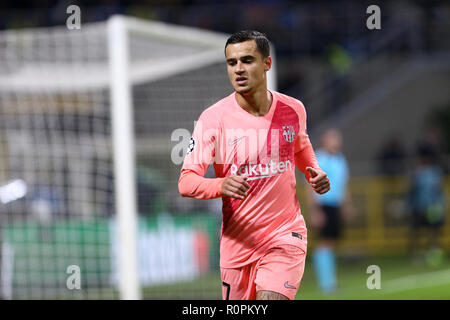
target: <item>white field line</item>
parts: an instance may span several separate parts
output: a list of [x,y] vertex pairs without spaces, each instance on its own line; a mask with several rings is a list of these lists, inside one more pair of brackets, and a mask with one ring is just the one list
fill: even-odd
[[381,289],[377,291],[382,294],[405,291],[413,289],[432,287],[441,285],[450,284],[450,269],[407,276],[383,282],[381,279]]

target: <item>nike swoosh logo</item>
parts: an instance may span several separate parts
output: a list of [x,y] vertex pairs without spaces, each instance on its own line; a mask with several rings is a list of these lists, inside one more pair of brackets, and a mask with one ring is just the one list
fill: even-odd
[[245,138],[245,136],[243,136],[241,137],[236,139],[231,141],[231,140],[227,143],[230,145],[232,145],[236,143],[243,138]]
[[285,288],[294,289],[295,289],[297,288],[288,284],[288,282],[287,280],[284,284]]

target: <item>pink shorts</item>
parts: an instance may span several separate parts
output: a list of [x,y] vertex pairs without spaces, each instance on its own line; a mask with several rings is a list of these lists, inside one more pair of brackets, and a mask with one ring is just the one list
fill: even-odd
[[292,245],[281,245],[269,249],[264,256],[250,264],[239,268],[221,268],[222,288],[222,296],[224,300],[256,300],[256,292],[261,290],[277,292],[293,300],[297,292],[304,272],[306,253],[303,249]]

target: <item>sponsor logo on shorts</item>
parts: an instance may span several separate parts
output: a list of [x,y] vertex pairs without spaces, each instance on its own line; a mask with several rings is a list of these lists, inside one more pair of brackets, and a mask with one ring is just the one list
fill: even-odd
[[292,232],[292,236],[295,237],[300,238],[298,239],[302,239],[302,235],[296,232]]
[[288,284],[288,282],[287,280],[284,284],[284,287],[287,288],[291,289],[295,289],[297,288]]

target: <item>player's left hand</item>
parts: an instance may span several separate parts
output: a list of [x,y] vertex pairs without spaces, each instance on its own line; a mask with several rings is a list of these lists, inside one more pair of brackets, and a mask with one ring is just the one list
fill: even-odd
[[310,175],[310,177],[309,182],[314,191],[319,194],[323,194],[329,191],[330,189],[330,182],[326,173],[320,169],[316,168],[308,167],[306,169]]

